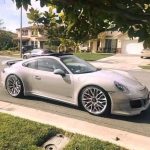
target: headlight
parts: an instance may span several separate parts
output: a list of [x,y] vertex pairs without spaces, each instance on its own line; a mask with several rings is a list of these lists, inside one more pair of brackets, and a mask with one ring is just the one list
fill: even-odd
[[115,86],[121,91],[125,93],[129,93],[129,91],[127,87],[120,83],[116,81],[114,81]]

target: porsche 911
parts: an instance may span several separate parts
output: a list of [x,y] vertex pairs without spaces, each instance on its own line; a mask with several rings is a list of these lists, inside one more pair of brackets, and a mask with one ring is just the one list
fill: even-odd
[[11,96],[16,97],[20,97],[30,95],[38,96],[63,102],[68,103],[79,106],[83,108],[88,112],[94,115],[116,114],[125,115],[136,115],[149,108],[150,102],[150,96],[148,88],[140,83],[137,79],[133,77],[128,73],[123,71],[110,69],[100,69],[93,66],[87,62],[73,55],[69,54],[54,54],[50,56],[44,56],[32,58],[25,60],[14,60],[6,62],[6,66],[1,73],[2,83],[4,87]]

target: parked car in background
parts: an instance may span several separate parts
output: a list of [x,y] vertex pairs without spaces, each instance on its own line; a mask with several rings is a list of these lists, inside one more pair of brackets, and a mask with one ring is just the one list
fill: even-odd
[[80,52],[90,52],[90,50],[88,46],[84,46],[80,45],[79,48]]
[[144,49],[141,53],[141,58],[150,58],[150,49]]
[[26,53],[26,52],[31,50],[34,49],[33,45],[25,45],[23,46],[22,47],[22,52],[23,54]]
[[140,83],[133,77],[126,72],[117,70],[107,69],[109,70],[96,68],[87,62],[73,55],[60,53],[58,54],[53,53],[51,56],[43,56],[32,58],[28,60],[14,61],[16,60],[6,62],[7,66],[1,73],[1,80],[3,85],[6,89],[9,94],[14,97],[20,97],[26,95],[34,95],[64,102],[76,105],[81,106],[88,112],[94,115],[100,115],[110,113],[114,114],[131,115],[141,114],[140,113],[148,108],[150,104],[150,94],[148,88]]
[[23,54],[23,59],[27,59],[33,57],[42,56],[49,55],[53,53],[54,53],[54,51],[47,49],[34,49],[32,50],[27,52]]

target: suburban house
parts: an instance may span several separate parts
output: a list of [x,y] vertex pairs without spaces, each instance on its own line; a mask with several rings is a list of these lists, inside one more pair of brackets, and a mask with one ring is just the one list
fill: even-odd
[[[23,27],[22,30],[22,45],[25,46],[29,45],[35,48],[42,48],[44,47],[44,43],[48,40],[47,39],[41,32],[39,32],[37,27],[35,28],[34,26],[30,26],[28,27]],[[20,32],[20,28],[19,28],[17,29],[16,29],[18,37],[18,41],[20,38],[20,34],[21,36]]]
[[[107,31],[109,32],[104,32],[99,34],[97,39],[94,39],[89,41],[85,43],[80,46],[80,50],[86,51],[87,50],[93,52],[100,52],[113,53],[132,54],[140,54],[143,48],[143,43],[138,43],[138,39],[137,38],[133,39],[129,39],[129,38],[127,35],[117,31],[113,31],[115,32]],[[26,27],[22,28],[22,42],[23,46],[28,45],[30,45],[34,47],[35,48],[44,48],[45,45],[44,44],[47,40],[47,38],[41,33],[39,33],[38,28],[36,28],[33,26],[28,26],[30,27]],[[17,31],[18,39],[20,39],[20,29],[16,29]]]
[[117,31],[112,32],[108,31],[109,32],[104,32],[99,34],[97,39],[90,40],[87,46],[88,46],[91,51],[94,52],[105,52],[110,53],[112,52],[126,54],[134,54],[132,55],[140,54],[143,49],[143,42],[139,43],[137,38],[131,39],[129,39],[129,37],[127,35]]

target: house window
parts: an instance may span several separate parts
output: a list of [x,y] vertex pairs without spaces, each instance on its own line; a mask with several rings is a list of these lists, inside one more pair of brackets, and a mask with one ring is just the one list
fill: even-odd
[[32,30],[31,34],[33,35],[31,36],[37,36],[38,34],[38,30]]
[[38,47],[38,43],[39,42],[35,41],[34,46],[36,49]]
[[33,48],[38,48],[38,41],[31,41],[31,46],[32,44]]
[[34,31],[33,32],[32,30],[31,35],[34,35]]
[[28,30],[23,30],[22,33],[23,36],[27,36],[28,34]]
[[34,48],[34,41],[31,41],[31,44]]

